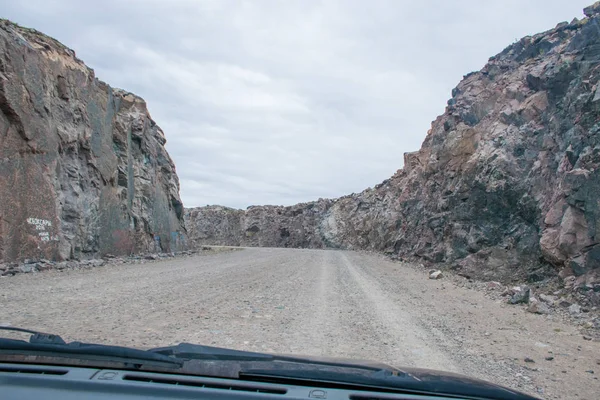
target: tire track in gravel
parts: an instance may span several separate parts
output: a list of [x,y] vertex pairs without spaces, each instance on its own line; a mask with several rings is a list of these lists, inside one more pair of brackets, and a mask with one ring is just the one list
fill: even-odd
[[[378,354],[379,358],[398,367],[407,366],[445,370],[455,372],[461,371],[436,345],[431,334],[423,329],[414,317],[414,309],[409,308],[407,304],[391,301],[389,295],[382,290],[378,282],[372,279],[362,271],[361,266],[354,257],[349,257],[344,253],[340,252],[339,257],[344,267],[344,273],[341,280],[346,286],[346,292],[352,296],[346,302],[353,302],[361,312],[360,320],[368,322],[367,330],[372,334],[370,354]],[[387,350],[380,355],[382,348]]]

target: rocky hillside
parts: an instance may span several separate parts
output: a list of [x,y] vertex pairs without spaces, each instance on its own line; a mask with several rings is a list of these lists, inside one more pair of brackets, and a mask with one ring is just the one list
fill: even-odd
[[419,151],[404,155],[404,168],[382,183],[359,194],[288,207],[252,207],[245,211],[211,207],[186,210],[187,224],[192,239],[202,243],[303,247],[331,247],[378,250],[400,258],[418,257],[433,263],[444,263],[467,274],[483,278],[537,280],[566,268],[563,274],[581,276],[591,281],[600,266],[600,7],[600,2],[585,9],[586,18],[558,24],[554,29],[521,39],[490,59],[482,70],[468,74],[453,91],[445,112],[434,121]]
[[197,244],[245,246],[308,248],[324,248],[329,246],[321,235],[319,227],[323,218],[333,203],[331,200],[320,200],[316,202],[303,203],[288,207],[280,206],[252,206],[245,210],[240,210],[219,206],[211,206],[186,209],[185,216],[190,240]]
[[179,185],[174,165],[164,147],[166,137],[150,116],[143,99],[122,90],[112,88],[94,76],[94,72],[75,56],[74,52],[53,39],[33,30],[20,27],[6,20],[0,20],[0,258],[8,261],[29,258],[63,259],[84,258],[110,253],[117,255],[151,250],[174,251],[184,244],[183,207],[179,197]]

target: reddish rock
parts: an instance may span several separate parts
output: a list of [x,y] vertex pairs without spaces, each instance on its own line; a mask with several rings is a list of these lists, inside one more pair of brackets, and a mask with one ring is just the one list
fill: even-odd
[[112,88],[95,77],[94,72],[75,56],[74,52],[54,39],[32,29],[23,28],[6,20],[0,20],[0,131],[3,135],[0,150],[0,260],[18,260],[29,257],[41,257],[56,260],[106,254],[127,254],[151,249],[155,244],[154,236],[159,237],[162,250],[174,249],[183,243],[183,207],[179,197],[179,185],[174,165],[164,147],[166,141],[162,131],[150,117],[144,100],[126,91]]

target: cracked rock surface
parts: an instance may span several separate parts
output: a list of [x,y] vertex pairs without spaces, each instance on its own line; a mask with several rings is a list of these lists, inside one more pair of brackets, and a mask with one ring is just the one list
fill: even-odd
[[0,20],[0,260],[17,261],[27,258],[59,260],[98,257],[106,254],[125,255],[142,252],[169,252],[181,250],[184,245],[183,207],[179,195],[179,184],[174,165],[164,146],[166,140],[162,131],[150,116],[143,99],[129,92],[113,88],[96,78],[93,71],[75,56],[75,52],[53,39],[35,30],[24,28],[5,20]]

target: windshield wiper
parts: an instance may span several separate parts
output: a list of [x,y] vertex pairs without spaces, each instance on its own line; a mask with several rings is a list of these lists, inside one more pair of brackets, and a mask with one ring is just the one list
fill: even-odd
[[483,399],[506,400],[539,400],[533,397],[491,383],[470,378],[450,378],[446,375],[437,375],[434,370],[430,374],[415,376],[409,373],[398,373],[382,369],[369,374],[353,372],[331,371],[319,369],[300,369],[296,370],[287,368],[278,370],[268,369],[248,369],[239,371],[239,376],[241,380],[314,387],[333,388],[352,390],[363,390],[381,392],[428,395],[442,395],[448,397],[477,400]]
[[186,343],[182,343],[173,346],[149,349],[148,351],[184,359],[197,360],[243,361],[262,362],[280,361],[290,364],[297,364],[317,366],[341,367],[365,370],[372,372],[378,371],[382,368],[356,364],[349,364],[345,362],[328,361],[312,359],[306,359],[301,357],[254,352],[230,349]]
[[207,360],[219,360],[242,361],[270,361],[274,360],[276,356],[268,354],[222,348],[186,343],[181,343],[174,346],[163,347],[150,349],[148,351],[159,355],[175,357],[184,359]]
[[83,359],[90,358],[111,361],[121,361],[135,366],[151,364],[155,365],[159,364],[166,367],[183,367],[184,360],[149,351],[117,346],[75,342],[67,343],[58,335],[44,333],[21,328],[7,327],[0,326],[0,330],[8,330],[33,334],[28,341],[14,339],[0,338],[0,353],[6,353],[33,354],[42,356],[65,357],[71,357]]
[[37,331],[21,328],[16,327],[0,326],[0,330],[14,331],[18,332],[29,333],[33,335],[30,338],[30,343],[37,343],[60,344],[66,344],[64,340],[60,336],[52,334],[48,334]]

